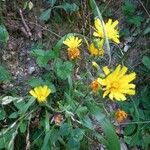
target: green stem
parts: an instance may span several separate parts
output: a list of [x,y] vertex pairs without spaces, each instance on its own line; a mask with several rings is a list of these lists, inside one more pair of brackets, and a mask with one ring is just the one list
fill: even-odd
[[57,110],[53,108],[49,105],[46,103],[45,102],[45,106],[53,112],[61,113],[65,111],[64,110],[60,110],[62,111],[58,110]]

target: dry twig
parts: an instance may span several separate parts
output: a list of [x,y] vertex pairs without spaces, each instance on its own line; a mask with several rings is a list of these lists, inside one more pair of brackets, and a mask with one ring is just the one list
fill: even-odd
[[22,11],[23,10],[19,9],[19,12],[21,19],[26,31],[28,32],[26,33],[30,36],[28,37],[32,37],[32,33],[31,33],[30,29],[26,23],[22,13]]

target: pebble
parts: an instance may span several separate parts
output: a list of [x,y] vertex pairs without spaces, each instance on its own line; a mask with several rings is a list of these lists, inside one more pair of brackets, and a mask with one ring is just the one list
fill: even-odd
[[130,47],[129,45],[125,45],[124,49],[122,50],[125,52],[127,52]]
[[32,66],[28,68],[28,74],[32,74],[35,70],[35,68],[36,67]]

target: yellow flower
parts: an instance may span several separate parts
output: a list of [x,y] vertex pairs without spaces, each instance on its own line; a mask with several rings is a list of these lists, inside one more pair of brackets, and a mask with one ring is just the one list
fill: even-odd
[[67,51],[68,49],[68,55],[69,59],[74,59],[79,57],[80,56],[80,52],[78,47],[81,45],[82,41],[82,39],[78,39],[80,38],[73,36],[68,37],[65,41],[62,42],[67,46],[68,46],[68,47]]
[[119,101],[123,101],[126,100],[126,95],[134,95],[135,93],[135,84],[129,83],[132,81],[136,78],[136,74],[135,72],[128,74],[126,74],[127,70],[128,70],[127,67],[123,66],[121,69],[121,65],[118,65],[114,71],[112,73],[107,66],[102,68],[106,76],[104,79],[98,78],[98,82],[103,86],[105,87],[103,88],[105,92],[104,91],[103,98],[104,98],[108,95],[111,100],[115,99],[114,98]]
[[[108,39],[112,40],[116,43],[118,44],[120,43],[119,38],[119,32],[115,29],[119,22],[117,21],[119,20],[117,20],[113,22],[112,23],[112,19],[109,19],[107,23],[105,25],[106,31],[108,38]],[[105,38],[105,36],[103,32],[103,27],[101,22],[97,17],[94,22],[95,28],[95,32],[92,34],[96,37]]]
[[127,113],[125,111],[118,109],[115,114],[115,118],[118,123],[120,123],[124,121],[127,117]]
[[93,92],[97,92],[100,88],[100,84],[97,79],[95,80],[93,80],[90,85],[90,89],[91,88]]
[[98,44],[98,47],[100,48],[96,48],[94,44],[95,43],[91,43],[88,47],[88,49],[91,54],[91,55],[96,56],[103,56],[104,54],[103,46],[104,42],[103,38]]
[[37,100],[39,103],[47,101],[46,100],[46,99],[51,92],[51,90],[45,85],[42,87],[43,86],[35,87],[34,90],[30,90],[30,92],[29,92],[33,97],[37,98]]
[[80,52],[78,48],[72,49],[68,48],[68,55],[69,59],[74,59],[79,57],[80,56]]
[[92,61],[92,66],[98,70],[99,69],[99,65],[94,61]]

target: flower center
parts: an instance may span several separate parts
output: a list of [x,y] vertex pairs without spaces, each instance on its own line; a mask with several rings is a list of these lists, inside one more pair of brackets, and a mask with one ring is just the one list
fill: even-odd
[[119,83],[117,82],[113,82],[111,88],[114,89],[118,89],[119,87]]
[[78,57],[79,57],[80,53],[79,49],[77,48],[68,48],[68,55],[70,59],[74,59]]
[[38,98],[40,99],[38,100],[42,100],[40,101],[45,100],[46,97],[44,95],[40,95]]

